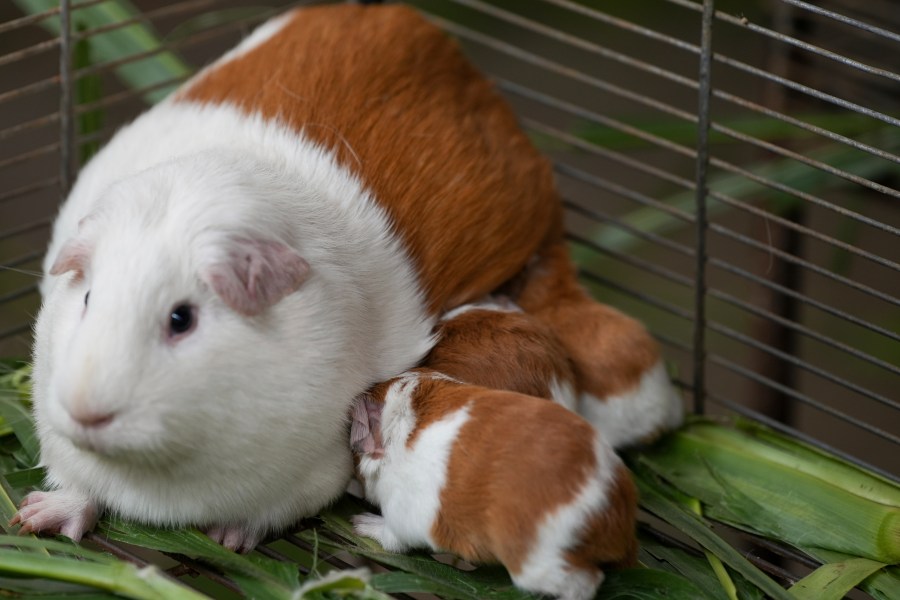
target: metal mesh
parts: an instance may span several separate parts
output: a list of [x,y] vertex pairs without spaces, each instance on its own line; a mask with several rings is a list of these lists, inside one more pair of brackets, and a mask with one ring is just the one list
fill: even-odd
[[[598,298],[642,319],[663,345],[674,378],[700,413],[735,413],[765,422],[897,480],[900,464],[900,365],[900,208],[900,131],[896,100],[900,91],[900,16],[889,1],[824,0],[814,5],[798,0],[735,4],[673,0],[625,2],[423,0],[413,3],[457,39],[510,100],[539,147],[553,159],[566,207],[569,238],[585,282]],[[83,157],[188,73],[139,84],[123,79],[121,68],[170,53],[196,68],[211,61],[271,14],[298,2],[268,1],[266,11],[240,0],[135,0],[139,13],[119,16],[99,27],[86,28],[78,13],[104,4],[104,0],[71,1],[37,14],[25,14],[13,2],[0,4],[0,356],[28,354],[31,322],[38,306],[37,277],[52,218]],[[112,60],[99,59],[90,41],[137,24],[157,34],[164,44]]]

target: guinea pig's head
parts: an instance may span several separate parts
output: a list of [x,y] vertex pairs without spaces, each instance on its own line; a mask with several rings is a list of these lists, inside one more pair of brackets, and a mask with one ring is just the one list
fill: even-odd
[[215,439],[247,437],[258,425],[250,417],[269,394],[266,368],[272,361],[266,341],[282,335],[274,311],[284,299],[302,288],[311,268],[291,244],[285,216],[259,212],[259,190],[241,174],[225,169],[205,170],[180,163],[156,168],[113,185],[79,225],[78,232],[60,246],[48,274],[57,279],[48,296],[38,326],[38,343],[44,345],[42,389],[35,396],[39,423],[83,452],[104,461],[164,467],[217,447]]

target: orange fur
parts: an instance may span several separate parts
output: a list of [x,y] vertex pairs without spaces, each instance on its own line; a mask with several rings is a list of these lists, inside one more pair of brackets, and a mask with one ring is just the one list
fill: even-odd
[[248,52],[212,68],[176,97],[176,101],[234,104],[249,112],[280,120],[334,152],[343,166],[356,173],[388,212],[417,269],[430,308],[435,314],[485,295],[518,272],[544,240],[561,232],[561,208],[548,162],[540,156],[517,125],[513,113],[488,82],[465,60],[456,43],[409,8],[398,6],[355,6],[347,4],[299,9],[277,34]]
[[542,322],[527,314],[484,309],[474,309],[445,322],[438,327],[439,342],[423,360],[423,365],[464,382],[489,388],[512,391],[543,398],[551,399],[551,382],[574,384],[574,375],[565,349],[551,330]]

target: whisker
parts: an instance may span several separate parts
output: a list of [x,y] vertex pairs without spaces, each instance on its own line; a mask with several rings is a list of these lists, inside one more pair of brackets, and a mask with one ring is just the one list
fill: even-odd
[[8,266],[0,265],[0,270],[6,270],[15,272],[39,278],[43,277],[43,273],[39,271],[28,270],[26,269],[21,269]]

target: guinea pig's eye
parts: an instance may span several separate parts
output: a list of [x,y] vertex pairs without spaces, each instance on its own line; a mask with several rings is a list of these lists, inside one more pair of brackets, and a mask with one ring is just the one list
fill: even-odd
[[89,291],[85,294],[84,301],[84,305],[87,306],[90,293],[90,291]]
[[172,336],[182,335],[190,331],[194,326],[196,321],[195,308],[186,304],[180,304],[173,308],[169,317],[169,335]]

